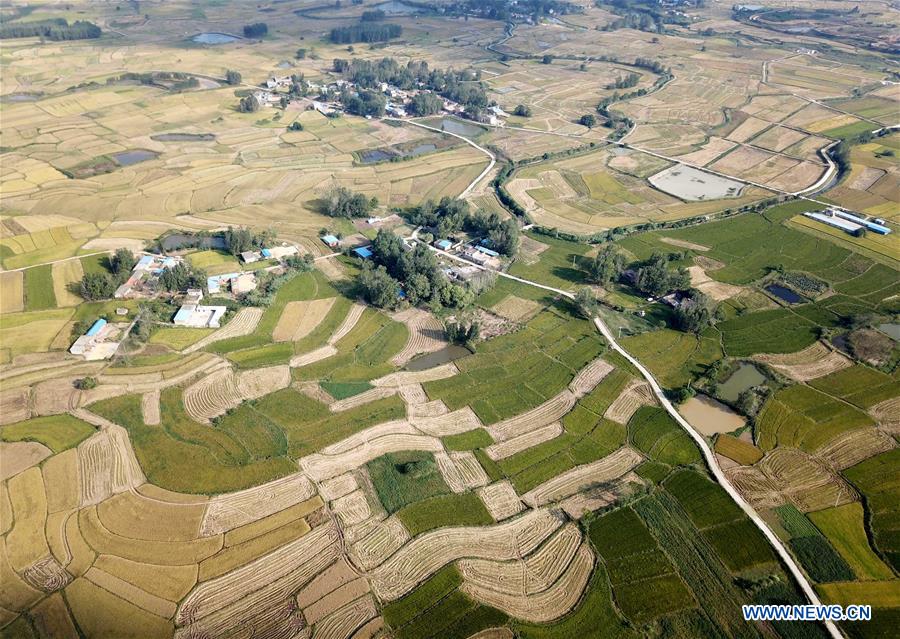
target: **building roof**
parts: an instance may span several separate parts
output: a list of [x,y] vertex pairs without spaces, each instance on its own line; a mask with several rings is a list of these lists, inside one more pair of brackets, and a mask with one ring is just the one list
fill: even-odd
[[361,258],[366,259],[370,258],[373,254],[370,248],[366,247],[359,247],[352,250],[357,256]]
[[487,248],[483,246],[476,246],[475,249],[480,252],[493,257],[498,257],[499,253],[493,250]]
[[173,323],[187,322],[194,312],[196,308],[196,305],[190,304],[188,305],[182,305],[176,313],[173,319]]
[[144,269],[149,267],[154,261],[154,257],[149,255],[145,255],[140,258],[136,264],[135,269]]
[[271,250],[267,248],[263,248],[261,251],[262,256],[268,258],[272,256],[272,254]]
[[441,239],[443,240],[439,240],[435,243],[437,247],[445,250],[451,247],[452,246],[452,242],[450,240],[446,239]]
[[321,237],[323,242],[329,245],[340,243],[338,239],[335,235],[328,234]]
[[85,334],[86,336],[91,337],[96,336],[103,328],[107,323],[106,319],[100,318],[95,321]]

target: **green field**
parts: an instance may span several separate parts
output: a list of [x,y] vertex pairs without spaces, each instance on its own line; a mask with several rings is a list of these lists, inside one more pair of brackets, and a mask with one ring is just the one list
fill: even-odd
[[57,303],[53,287],[51,265],[47,264],[26,269],[24,273],[24,302],[26,311],[44,310],[56,307]]
[[850,403],[864,410],[898,394],[898,378],[883,373],[862,364],[853,366],[810,381],[810,385],[821,391]]
[[39,442],[51,449],[54,454],[58,453],[75,446],[95,432],[95,428],[89,424],[68,414],[60,414],[51,416],[39,417],[7,425],[0,427],[0,441],[10,442],[27,441]]
[[435,496],[450,493],[450,489],[446,484],[431,453],[412,451],[405,451],[397,453],[384,455],[369,462],[366,466],[377,494],[386,511],[391,514],[410,504]]
[[642,406],[632,417],[628,424],[629,439],[633,445],[654,460],[672,466],[691,464],[700,460],[700,452],[690,438],[663,409],[655,406]]
[[438,528],[449,526],[482,526],[491,524],[494,520],[490,515],[479,497],[474,493],[439,495],[413,503],[402,508],[397,512],[397,516],[412,536]]
[[866,536],[863,507],[858,503],[851,503],[840,506],[810,513],[809,517],[816,526],[829,540],[838,552],[850,566],[859,579],[864,580],[892,579],[894,574],[872,550]]
[[180,351],[197,342],[204,337],[214,332],[217,329],[207,328],[162,327],[160,327],[153,332],[148,342],[152,344],[158,344],[166,346],[173,350]]
[[885,481],[885,478],[896,478],[900,469],[900,449],[896,449],[877,455],[843,471],[844,476],[862,493],[867,514],[866,522],[876,550],[896,572],[900,569],[900,484],[895,481]]
[[722,357],[722,353],[719,337],[713,328],[698,336],[670,329],[663,329],[622,338],[620,342],[623,348],[647,366],[658,380],[667,388],[677,388],[687,384],[694,376],[703,373],[708,365]]

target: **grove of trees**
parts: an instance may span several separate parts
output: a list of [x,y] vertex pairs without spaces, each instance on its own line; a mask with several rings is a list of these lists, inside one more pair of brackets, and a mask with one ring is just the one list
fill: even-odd
[[638,289],[653,296],[658,297],[674,290],[687,290],[690,285],[690,276],[682,266],[672,270],[668,269],[668,257],[659,253],[654,253],[651,257],[636,270],[634,284]]
[[259,22],[243,26],[243,35],[248,38],[260,38],[266,36],[268,32],[268,27],[266,23],[262,22]]
[[55,41],[61,41],[99,38],[102,32],[99,26],[87,21],[76,21],[70,25],[65,18],[17,22],[6,22],[0,23],[0,39],[39,37]]
[[439,202],[429,200],[404,212],[404,216],[413,224],[433,229],[437,237],[447,237],[456,231],[465,230],[488,240],[490,248],[504,255],[515,256],[519,245],[519,228],[515,220],[511,218],[504,219],[497,212],[471,211],[467,201],[444,196]]
[[399,37],[402,33],[402,27],[398,24],[378,22],[363,22],[358,24],[333,28],[330,33],[331,42],[337,44],[369,43],[386,41]]
[[331,217],[342,217],[347,218],[364,217],[379,204],[376,198],[369,199],[363,194],[355,192],[345,187],[334,185],[321,198],[322,205],[321,209],[322,213]]

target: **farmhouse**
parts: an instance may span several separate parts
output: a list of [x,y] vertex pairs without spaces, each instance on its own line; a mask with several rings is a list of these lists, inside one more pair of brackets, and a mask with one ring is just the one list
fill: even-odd
[[258,251],[245,251],[240,254],[241,259],[246,263],[253,263],[259,261],[261,258],[261,253]]
[[289,87],[291,84],[291,76],[276,77],[274,76],[267,79],[265,83],[266,89],[273,90],[284,87]]
[[362,259],[368,259],[372,257],[373,253],[369,247],[358,247],[353,249],[353,253],[358,257]]
[[433,244],[435,247],[441,250],[446,251],[451,249],[453,245],[452,241],[448,239],[440,239],[434,241]]
[[172,268],[183,261],[181,257],[168,257],[153,255],[144,255],[139,259],[130,276],[123,284],[118,287],[114,293],[115,298],[120,299],[135,296],[140,293],[147,293],[145,286],[151,282],[167,268]]
[[219,328],[219,321],[228,309],[224,306],[204,306],[200,304],[203,296],[201,291],[197,289],[188,289],[184,302],[173,318],[173,323],[178,326],[201,328]]
[[859,232],[864,226],[844,219],[840,217],[835,216],[829,212],[808,212],[803,214],[805,216],[842,230],[848,233],[854,234]]
[[334,249],[339,248],[340,244],[340,240],[335,236],[330,234],[321,237],[322,242],[326,244],[330,248]]
[[884,225],[882,221],[869,219],[837,208],[828,209],[833,215],[863,226],[869,230],[882,235],[886,235],[891,233],[891,229]]
[[122,330],[118,325],[109,324],[105,319],[101,318],[95,321],[87,331],[74,342],[70,348],[70,353],[84,356],[86,360],[93,361],[107,359],[113,356],[119,347]]
[[241,272],[239,273],[230,273],[207,277],[207,290],[209,294],[219,294],[225,292],[226,288],[234,295],[247,293],[255,289],[257,285],[256,276],[252,273]]

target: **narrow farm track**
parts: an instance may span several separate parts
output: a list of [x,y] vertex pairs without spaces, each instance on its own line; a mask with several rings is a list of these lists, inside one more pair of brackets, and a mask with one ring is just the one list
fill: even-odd
[[[610,329],[599,317],[594,317],[594,324],[612,348],[633,364],[649,384],[654,394],[662,406],[700,447],[706,462],[718,482],[726,491],[732,499],[761,531],[776,551],[812,605],[823,605],[804,573],[781,541],[752,507],[731,484],[719,465],[714,453],[704,438],[692,428],[666,397],[662,388],[649,370],[619,344]],[[573,293],[499,271],[494,271],[499,276],[555,293],[570,299],[574,299]],[[833,621],[824,621],[829,633],[835,639],[841,639],[843,636]],[[471,265],[473,263],[429,245],[430,249],[443,255],[448,258]],[[475,264],[480,270],[492,270]]]

